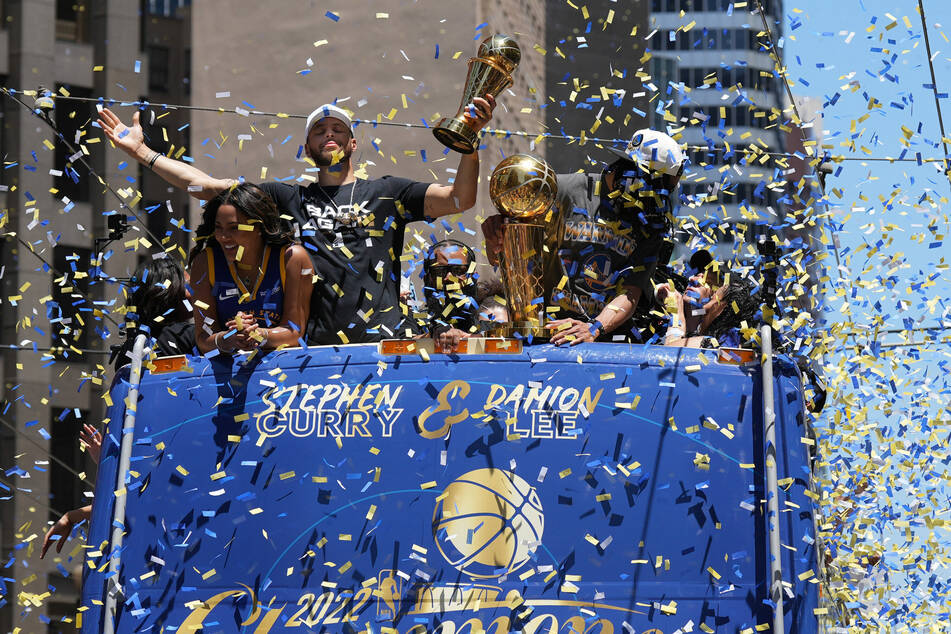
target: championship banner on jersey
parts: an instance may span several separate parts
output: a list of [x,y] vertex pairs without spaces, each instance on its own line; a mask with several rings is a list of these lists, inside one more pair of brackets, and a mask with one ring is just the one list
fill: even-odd
[[[128,383],[113,385],[110,428],[96,492],[82,610],[83,632],[101,632],[110,557],[121,557],[116,632],[223,632],[560,633],[756,631],[770,620],[759,368],[719,364],[710,352],[604,344],[564,350],[545,346],[508,356],[380,357],[372,345],[276,353],[247,363],[223,357],[191,360],[188,371],[144,376],[137,401],[131,467],[125,482],[115,481]],[[787,623],[812,617],[817,597],[806,574],[815,564],[805,447],[802,443],[800,382],[793,366],[779,364],[776,373],[778,435],[801,464],[781,466],[780,530],[786,549],[784,576],[797,599],[786,604]],[[109,549],[113,502],[126,498],[125,540],[118,554]]]

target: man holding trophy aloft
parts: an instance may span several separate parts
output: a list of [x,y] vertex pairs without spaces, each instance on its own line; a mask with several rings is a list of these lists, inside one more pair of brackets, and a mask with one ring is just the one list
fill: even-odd
[[[369,342],[391,337],[412,336],[414,328],[399,294],[400,260],[406,223],[463,212],[475,205],[479,172],[478,134],[491,119],[496,96],[512,83],[512,75],[521,57],[517,43],[509,36],[495,35],[483,41],[475,58],[471,59],[461,107],[455,117],[443,119],[433,130],[438,140],[462,154],[455,179],[451,185],[424,183],[388,176],[376,179],[357,179],[351,158],[357,147],[351,114],[334,103],[322,104],[309,115],[301,139],[304,153],[320,169],[315,183],[261,183],[261,187],[290,217],[313,262],[314,286],[305,337],[311,345]],[[108,109],[101,109],[98,123],[112,143],[174,186],[187,190],[195,198],[207,200],[238,183],[232,178],[214,178],[190,164],[170,158],[147,147],[137,110],[129,127]]]
[[[632,334],[631,318],[641,298],[650,298],[653,292],[651,280],[663,242],[669,237],[673,218],[673,198],[685,165],[685,157],[678,143],[666,134],[644,128],[636,133],[624,151],[610,149],[617,157],[600,175],[584,174],[557,175],[555,204],[547,214],[536,216],[535,226],[544,228],[543,263],[534,267],[539,293],[531,305],[545,308],[545,313],[537,316],[554,345],[599,340],[623,340]],[[507,242],[513,241],[503,216],[513,217],[501,207],[502,215],[488,217],[482,226],[490,263],[497,264]],[[549,167],[538,158],[540,165],[525,181],[539,181],[537,174]],[[503,258],[501,263],[504,277],[514,258]],[[510,274],[510,278],[527,277],[522,264],[523,273]],[[539,335],[538,329],[520,333]],[[551,186],[546,184],[539,189],[546,192]]]

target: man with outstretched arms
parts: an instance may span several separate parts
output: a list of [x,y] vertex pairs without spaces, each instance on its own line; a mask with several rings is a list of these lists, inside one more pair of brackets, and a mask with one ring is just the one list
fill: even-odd
[[[403,247],[405,223],[467,211],[475,204],[479,171],[478,152],[462,156],[453,185],[439,185],[390,176],[370,180],[356,179],[351,157],[357,146],[349,113],[334,105],[326,103],[313,111],[305,122],[304,152],[319,168],[317,181],[309,184],[265,183],[260,185],[294,221],[300,238],[313,259],[315,281],[307,333],[308,343],[320,345],[377,341],[384,338],[406,336],[406,308],[399,299],[400,257]],[[110,110],[102,109],[98,122],[111,142],[171,184],[205,201],[237,181],[215,178],[188,164],[165,156],[147,147],[137,111],[129,128]],[[490,96],[475,99],[469,110],[471,124],[478,131],[490,121],[496,100]]]

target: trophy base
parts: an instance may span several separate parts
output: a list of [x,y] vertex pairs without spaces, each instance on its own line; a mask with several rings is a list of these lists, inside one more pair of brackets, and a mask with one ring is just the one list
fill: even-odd
[[474,153],[478,145],[478,132],[474,131],[465,121],[455,117],[451,118],[446,117],[440,120],[433,129],[433,133],[436,139],[445,146],[459,153],[468,154]]
[[517,322],[501,324],[492,331],[494,335],[508,338],[517,337],[522,338],[531,337],[536,340],[543,340],[547,341],[551,335],[551,331],[545,328],[537,322]]

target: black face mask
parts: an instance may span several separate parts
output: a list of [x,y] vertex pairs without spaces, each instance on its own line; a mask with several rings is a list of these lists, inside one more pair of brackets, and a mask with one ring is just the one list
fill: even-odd
[[[431,323],[435,325],[450,325],[465,331],[476,323],[478,309],[474,299],[477,286],[473,275],[467,273],[469,265],[450,264],[448,265],[432,265],[426,272],[424,279],[424,293]],[[453,306],[448,315],[443,315],[447,306]],[[443,280],[437,287],[437,279]],[[446,290],[451,285],[453,290]],[[465,297],[467,302],[460,302]]]

